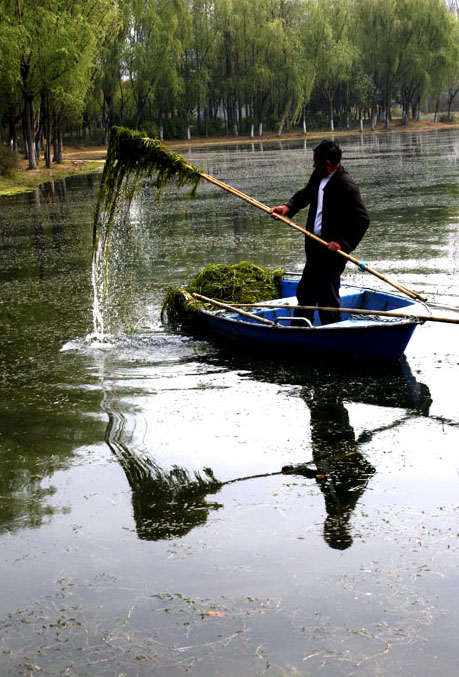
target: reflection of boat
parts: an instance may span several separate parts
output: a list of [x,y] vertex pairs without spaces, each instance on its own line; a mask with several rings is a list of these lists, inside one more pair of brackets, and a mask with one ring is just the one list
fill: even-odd
[[398,295],[357,287],[341,286],[342,308],[370,311],[396,312],[407,317],[393,317],[342,312],[340,322],[322,326],[316,310],[313,325],[304,318],[294,317],[294,307],[297,303],[295,296],[298,280],[283,279],[281,289],[281,298],[267,302],[268,307],[253,309],[248,313],[225,310],[201,310],[201,319],[205,330],[212,335],[235,341],[240,344],[254,347],[258,350],[267,349],[272,353],[285,357],[287,353],[303,360],[319,355],[353,358],[396,360],[401,357],[417,325],[423,321],[414,316],[422,311],[425,315],[425,305]]
[[428,415],[432,401],[429,387],[417,379],[405,357],[398,361],[372,365],[355,363],[324,365],[310,365],[302,366],[288,362],[267,362],[261,358],[249,355],[234,355],[233,351],[221,347],[217,353],[201,358],[220,367],[240,371],[244,377],[256,381],[284,385],[299,386],[305,391],[312,388],[317,392],[321,390],[328,391],[332,389],[336,396],[347,402],[359,403],[381,407],[404,409],[417,415]]

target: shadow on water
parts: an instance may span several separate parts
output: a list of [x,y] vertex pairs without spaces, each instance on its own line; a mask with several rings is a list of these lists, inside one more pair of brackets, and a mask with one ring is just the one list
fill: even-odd
[[348,411],[333,387],[328,390],[321,390],[319,395],[306,389],[303,396],[309,408],[313,462],[297,468],[294,466],[282,468],[284,472],[302,474],[315,479],[323,495],[327,514],[323,528],[324,539],[330,547],[342,550],[349,548],[353,541],[350,530],[350,517],[367,485],[376,470],[360,451],[354,430],[350,423]]
[[[210,512],[223,506],[217,502],[207,502],[208,494],[216,494],[223,486],[237,482],[276,475],[294,475],[306,477],[317,482],[324,498],[326,514],[323,530],[324,539],[331,548],[342,550],[349,548],[353,541],[350,522],[353,511],[376,470],[361,449],[376,434],[396,427],[411,418],[428,415],[431,402],[430,392],[426,385],[417,381],[406,361],[369,370],[341,369],[299,369],[289,365],[272,365],[219,352],[201,359],[220,369],[240,372],[243,377],[257,381],[300,387],[299,394],[307,406],[310,414],[311,449],[305,449],[306,463],[285,466],[264,474],[239,477],[223,482],[218,480],[211,468],[204,468],[202,472],[191,472],[175,465],[168,471],[161,468],[151,459],[128,447],[123,441],[125,421],[122,415],[105,406],[108,417],[105,441],[123,469],[131,489],[134,520],[138,537],[144,540],[157,540],[184,536],[193,528],[205,523]],[[385,426],[363,431],[357,438],[351,423],[345,402],[366,404],[405,410],[403,414]]]

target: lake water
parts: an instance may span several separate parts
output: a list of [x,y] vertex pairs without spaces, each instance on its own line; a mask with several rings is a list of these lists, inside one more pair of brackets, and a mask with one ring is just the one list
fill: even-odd
[[[107,342],[104,348],[85,339],[93,330],[91,275],[92,222],[99,178],[92,175],[45,186],[31,194],[0,199],[0,381],[0,674],[5,675],[276,675],[456,675],[458,667],[459,595],[459,405],[459,326],[430,322],[418,327],[400,365],[312,365],[302,367],[243,356],[163,326],[159,315],[167,288],[187,281],[206,263],[251,260],[263,266],[300,272],[303,265],[303,236],[210,184],[202,185],[195,201],[170,188],[159,203],[147,184],[131,208],[129,222],[117,235],[112,251]],[[373,222],[355,255],[386,276],[425,295],[435,314],[459,318],[459,130],[342,138],[343,162],[359,184]],[[198,167],[269,205],[279,204],[304,184],[311,171],[313,141],[182,149],[185,157]],[[343,281],[386,290],[386,284],[348,264]],[[310,476],[280,474],[283,465],[314,462],[319,472]],[[214,486],[208,468],[222,485]]]

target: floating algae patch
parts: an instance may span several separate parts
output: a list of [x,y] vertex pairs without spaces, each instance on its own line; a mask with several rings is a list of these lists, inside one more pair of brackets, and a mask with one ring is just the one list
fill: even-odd
[[256,303],[279,297],[281,281],[285,271],[281,269],[267,270],[247,260],[236,264],[211,264],[201,269],[195,277],[184,287],[173,287],[168,290],[162,309],[162,320],[177,325],[194,325],[198,320],[199,312],[205,305],[190,295],[195,292],[211,298],[229,303]]
[[161,144],[158,139],[152,139],[139,132],[114,126],[110,133],[107,155],[98,196],[93,227],[93,255],[92,278],[94,294],[94,336],[103,338],[109,283],[109,262],[114,239],[113,234],[116,225],[126,220],[131,202],[141,185],[143,179],[148,178],[157,191],[158,200],[162,190],[172,181],[180,188],[189,185],[191,197],[195,194],[202,177],[199,170],[187,164],[182,156],[171,152]]

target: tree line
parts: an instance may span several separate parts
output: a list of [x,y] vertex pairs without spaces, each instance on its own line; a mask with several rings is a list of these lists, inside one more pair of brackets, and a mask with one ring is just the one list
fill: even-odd
[[77,135],[105,142],[111,125],[117,124],[139,129],[159,138],[190,138],[194,135],[238,134],[261,135],[266,128],[278,131],[299,127],[304,133],[312,127],[334,129],[339,126],[389,124],[394,106],[400,107],[403,122],[429,108],[436,116],[442,104],[449,119],[459,90],[459,24],[456,1],[445,0],[213,0],[0,0],[0,114],[2,142],[24,150],[33,169],[42,151],[47,165],[61,161],[64,135]]

